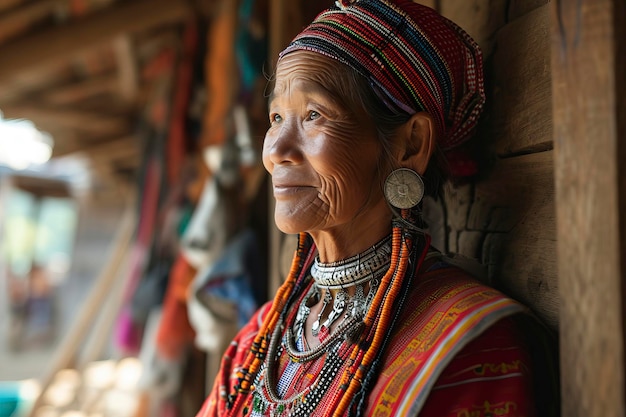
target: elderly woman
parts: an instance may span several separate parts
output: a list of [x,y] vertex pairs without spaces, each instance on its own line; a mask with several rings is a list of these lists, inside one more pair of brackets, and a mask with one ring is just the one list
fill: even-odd
[[419,213],[424,192],[436,194],[442,177],[455,168],[446,161],[446,153],[471,138],[484,102],[481,54],[475,42],[457,26],[430,9],[406,0],[345,0],[321,14],[280,54],[269,104],[269,126],[264,143],[263,162],[272,177],[276,224],[283,232],[301,234],[289,276],[272,302],[263,307],[239,334],[224,355],[217,381],[199,416],[410,416],[537,416],[532,388],[531,359],[515,318],[526,308],[496,291],[482,285],[451,265],[431,246]]

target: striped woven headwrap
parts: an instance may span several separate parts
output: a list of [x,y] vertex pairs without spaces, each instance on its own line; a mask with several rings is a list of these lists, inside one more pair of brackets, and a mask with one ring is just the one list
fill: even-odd
[[440,134],[439,147],[445,151],[455,147],[471,137],[474,131],[485,100],[482,66],[482,54],[478,46],[468,34],[455,24],[430,8],[405,0],[341,0],[336,2],[336,6],[319,14],[313,22],[300,33],[280,55],[279,59],[291,52],[298,50],[312,51],[335,59],[349,66],[369,80],[371,85],[392,112],[412,114],[425,110],[435,118]]

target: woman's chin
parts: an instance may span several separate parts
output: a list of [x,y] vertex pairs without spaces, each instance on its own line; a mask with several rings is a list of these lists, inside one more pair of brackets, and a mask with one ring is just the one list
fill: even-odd
[[312,204],[299,202],[298,204],[292,204],[289,202],[281,201],[277,201],[275,207],[274,218],[277,228],[284,233],[289,234],[296,234],[305,231],[309,231],[313,227],[319,224],[320,218],[314,210],[312,210]]
[[283,219],[279,219],[278,216],[275,216],[275,222],[276,226],[282,233],[289,234],[297,234],[305,230],[300,226],[299,228],[299,223]]

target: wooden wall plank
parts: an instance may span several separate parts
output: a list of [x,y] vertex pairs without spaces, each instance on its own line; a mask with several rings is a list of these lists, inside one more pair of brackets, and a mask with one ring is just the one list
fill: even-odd
[[552,128],[549,17],[549,7],[545,5],[506,25],[499,32],[496,39],[497,46],[493,58],[493,86],[490,107],[489,121],[497,155],[504,156],[543,150],[552,148]]
[[[489,232],[512,232],[528,216],[535,215],[544,205],[553,207],[554,201],[553,165],[553,155],[551,151],[537,153],[504,159],[497,162],[489,177],[475,185],[474,200],[470,210],[468,221],[468,230],[481,230]],[[545,224],[545,228],[554,234],[554,214],[542,219]]]
[[433,9],[437,9],[437,1],[435,0],[414,0],[415,3],[418,3],[424,5]]
[[514,20],[528,13],[533,10],[542,6],[550,2],[550,0],[509,0],[507,14],[507,20],[510,21]]
[[519,300],[532,309],[554,330],[558,329],[559,313],[559,290],[557,270],[555,220],[553,199],[550,204],[539,205],[531,209],[526,213],[509,233],[488,233],[482,248],[483,262],[488,267],[489,282],[511,296]]
[[564,416],[588,416],[621,417],[625,415],[624,350],[624,296],[626,252],[626,175],[624,162],[626,158],[626,129],[624,89],[626,85],[626,6],[623,0],[562,0],[551,4],[552,60],[557,226],[558,272],[562,297],[560,311],[561,378]]
[[506,16],[507,0],[440,0],[439,5],[441,14],[447,17],[456,23],[464,29],[473,37],[483,50],[485,57],[489,56],[493,47],[493,36],[498,29],[505,25],[506,21]]
[[[486,179],[475,184],[470,204],[466,228],[460,229],[458,223],[451,231],[449,237],[450,250],[480,261],[487,269],[487,281],[532,308],[547,324],[556,329],[558,322],[559,295],[556,268],[556,238],[553,169],[553,151],[548,151],[498,160],[491,174]],[[448,214],[454,210],[448,207]]]

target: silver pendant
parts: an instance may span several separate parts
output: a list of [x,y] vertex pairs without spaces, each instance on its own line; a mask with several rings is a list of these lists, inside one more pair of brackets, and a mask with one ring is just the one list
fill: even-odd
[[345,309],[346,303],[347,293],[343,290],[339,290],[336,294],[334,299],[333,308],[328,317],[325,321],[322,326],[326,327],[330,332],[330,328],[332,325],[339,317]]

